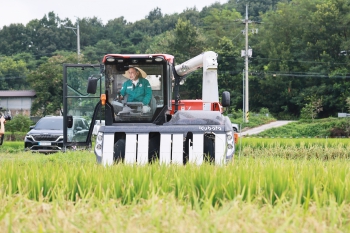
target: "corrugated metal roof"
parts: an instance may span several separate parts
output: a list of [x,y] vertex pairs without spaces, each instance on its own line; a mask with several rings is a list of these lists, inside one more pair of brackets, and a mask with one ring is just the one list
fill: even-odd
[[36,96],[36,92],[33,90],[5,90],[7,91],[2,90],[1,92],[0,90],[0,97],[32,97]]

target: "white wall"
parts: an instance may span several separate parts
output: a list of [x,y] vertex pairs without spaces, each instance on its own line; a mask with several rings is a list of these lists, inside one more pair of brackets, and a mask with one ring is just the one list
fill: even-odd
[[7,110],[10,110],[12,115],[23,114],[29,116],[32,103],[32,98],[28,97],[10,97],[6,98],[2,97],[0,100],[0,106]]

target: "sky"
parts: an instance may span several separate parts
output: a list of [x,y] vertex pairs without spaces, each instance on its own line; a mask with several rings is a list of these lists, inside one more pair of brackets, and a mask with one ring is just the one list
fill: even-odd
[[13,23],[21,23],[25,26],[30,20],[37,19],[41,19],[50,12],[52,11],[61,19],[69,18],[73,22],[75,22],[77,17],[80,18],[91,18],[95,16],[102,20],[103,24],[106,24],[109,20],[123,16],[126,21],[133,22],[143,19],[149,14],[149,12],[158,7],[160,8],[163,15],[167,14],[180,13],[187,8],[191,8],[196,7],[200,12],[204,6],[205,7],[217,2],[221,4],[227,3],[228,0],[122,0],[103,1],[99,0],[11,0],[9,1],[1,1],[0,8],[0,30],[4,25],[8,26]]

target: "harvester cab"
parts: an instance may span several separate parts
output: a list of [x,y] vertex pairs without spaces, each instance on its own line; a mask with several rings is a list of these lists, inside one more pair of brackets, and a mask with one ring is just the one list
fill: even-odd
[[[64,100],[64,146],[76,146],[91,145],[91,137],[94,125],[90,124],[90,129],[86,135],[78,140],[70,140],[67,136],[73,118],[81,115],[92,123],[104,120],[106,125],[100,127],[96,137],[94,151],[98,162],[108,166],[119,161],[127,163],[137,163],[142,164],[153,161],[159,161],[163,163],[177,163],[183,164],[190,162],[201,164],[205,159],[220,165],[232,159],[235,150],[234,135],[230,119],[222,114],[223,108],[229,106],[230,100],[229,92],[222,93],[222,102],[219,104],[219,98],[217,78],[217,53],[209,51],[199,55],[179,65],[174,65],[174,56],[166,54],[108,54],[103,57],[102,64],[64,64]],[[180,86],[188,74],[203,67],[202,100],[181,100],[179,93]],[[136,84],[128,72],[132,68],[137,70],[140,78]],[[136,94],[125,90],[137,90]]]

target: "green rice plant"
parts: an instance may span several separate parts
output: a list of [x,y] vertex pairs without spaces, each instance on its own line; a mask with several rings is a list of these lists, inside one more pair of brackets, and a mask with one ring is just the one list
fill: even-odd
[[303,120],[296,121],[280,127],[274,128],[269,129],[262,132],[257,135],[259,137],[288,137],[286,138],[294,137],[292,138],[301,137],[324,137],[322,138],[328,137],[333,135],[331,133],[334,128],[342,129],[345,134],[349,125],[349,121],[345,118],[326,118],[324,119],[316,119],[315,121]]
[[128,205],[124,205],[117,199],[102,200],[91,197],[87,199],[80,199],[75,202],[60,200],[53,200],[52,202],[32,201],[21,195],[0,200],[0,229],[6,232],[141,232],[252,232],[347,232],[350,226],[349,219],[350,207],[345,204],[339,205],[330,199],[328,205],[319,207],[314,203],[310,203],[310,207],[307,209],[290,201],[282,201],[272,206],[267,204],[261,205],[256,201],[249,203],[239,200],[225,201],[220,208],[205,209],[196,207],[192,208],[186,203],[179,201],[173,195],[169,194],[162,197],[156,196],[146,200],[142,200],[138,203]]
[[19,152],[24,151],[24,142],[22,141],[4,141],[2,145],[0,147],[0,153],[15,153]]
[[170,228],[179,231],[228,232],[233,230],[250,231],[255,228],[264,231],[308,231],[323,232],[346,231],[350,226],[348,218],[350,211],[350,188],[349,143],[343,140],[297,139],[246,139],[242,140],[241,156],[224,166],[215,166],[207,162],[200,166],[189,164],[182,166],[173,165],[168,166],[155,163],[141,166],[118,164],[107,167],[96,164],[94,153],[87,151],[79,151],[46,155],[27,152],[21,152],[9,154],[0,152],[0,229],[17,232],[24,231],[30,232],[45,231],[65,232],[80,231],[118,232],[133,231],[140,228],[155,232]]
[[[243,148],[243,156],[224,166],[214,166],[208,163],[198,166],[190,164],[183,166],[167,166],[156,163],[142,166],[118,164],[109,167],[105,167],[96,164],[93,153],[87,152],[76,152],[58,153],[51,155],[39,155],[28,152],[8,157],[1,153],[0,174],[0,197],[19,195],[24,196],[31,200],[51,202],[57,200],[67,200],[75,202],[92,198],[106,201],[112,199],[120,200],[121,205],[136,204],[143,200],[149,200],[156,196],[162,196],[172,195],[180,201],[188,203],[194,208],[218,208],[227,201],[241,200],[248,203],[252,203],[258,201],[262,204],[276,205],[278,203],[294,200],[297,204],[307,207],[314,202],[321,206],[329,204],[331,197],[339,204],[350,203],[350,176],[347,156],[341,158],[340,154],[346,154],[348,150],[335,144],[326,148],[311,145],[298,147],[294,144],[276,142],[270,146],[259,149],[247,146]],[[326,158],[331,153],[332,159]]]
[[330,159],[339,158],[350,158],[350,144],[349,140],[343,139],[284,139],[276,138],[272,139],[252,138],[246,138],[242,139],[241,143],[237,145],[238,153],[236,153],[236,156],[246,156],[252,153],[255,155],[259,154],[259,156],[269,154],[273,156],[277,156],[281,157],[294,159],[295,158],[305,158],[303,157],[312,158]]

